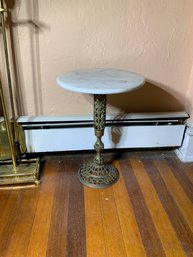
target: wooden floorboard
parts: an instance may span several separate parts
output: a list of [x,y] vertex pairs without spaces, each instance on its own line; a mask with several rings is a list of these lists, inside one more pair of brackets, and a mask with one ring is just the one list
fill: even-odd
[[[127,256],[139,256],[143,257],[147,255],[146,254],[137,223],[132,205],[131,201],[126,188],[123,177],[121,172],[120,173],[120,177],[118,182],[113,187],[114,195],[116,203],[117,210],[120,222],[123,238],[127,254]],[[121,171],[120,164],[119,164],[117,160],[114,164],[119,171]]]
[[76,164],[72,163],[73,164],[68,164],[68,172],[70,173],[69,196],[68,212],[67,229],[67,256],[76,257],[86,257],[86,246],[85,217],[84,196],[84,189],[82,185],[78,181],[76,172],[73,171],[77,171],[81,162],[77,162]]
[[129,161],[125,160],[121,162],[121,169],[128,193],[132,203],[136,219],[142,239],[146,252],[148,257],[156,256],[159,257],[166,256],[163,249],[159,236],[156,230],[155,224],[154,224],[147,206],[142,192],[140,188],[132,167]]
[[[36,189],[39,191],[39,198],[37,202],[37,207],[35,215],[32,229],[28,249],[27,256],[33,257],[42,256],[46,256],[46,254],[48,243],[48,239],[50,227],[52,216],[52,212],[55,194],[56,186],[56,182],[58,171],[61,168],[57,161],[52,160],[48,160],[42,172],[42,182],[39,188]],[[50,243],[49,246],[50,248]]]
[[38,191],[32,188],[31,191],[23,189],[22,195],[19,191],[11,192],[11,196],[9,199],[9,203],[7,207],[6,213],[3,214],[7,216],[1,221],[5,224],[2,224],[3,230],[0,236],[0,242],[4,241],[0,247],[0,253],[4,256],[12,256],[17,257],[21,256],[21,252],[25,256],[27,252],[29,242],[35,214],[36,210],[38,195]]
[[169,218],[172,225],[174,229],[179,242],[183,248],[187,256],[192,256],[193,250],[193,244],[192,246],[193,239],[193,235],[191,229],[188,224],[186,220],[184,218],[170,192],[167,188],[154,162],[147,160],[143,160],[143,163],[150,178],[158,195],[164,209]]
[[87,256],[92,257],[104,256],[108,256],[107,253],[107,247],[105,239],[102,214],[101,207],[100,194],[100,190],[94,190],[90,188],[86,187],[85,187],[84,191],[85,205],[85,215],[86,237],[86,242]]
[[193,163],[186,163],[188,164],[180,163],[178,160],[177,165],[181,166],[180,167],[182,171],[183,169],[183,172],[189,180],[191,183],[192,185],[193,183],[193,171],[192,173],[193,167]]
[[67,242],[68,212],[69,198],[69,194],[70,186],[69,188],[70,180],[68,171],[64,172],[62,171],[65,170],[65,166],[62,161],[57,164],[61,167],[58,170],[57,174],[56,181],[52,211],[51,215],[51,219],[48,237],[48,244],[47,249],[46,256],[63,256],[67,255]]
[[182,164],[171,151],[149,152],[124,152],[118,155],[106,153],[105,158],[112,161],[119,171],[120,175],[119,181],[111,187],[101,190],[84,187],[77,179],[77,171],[82,162],[89,160],[93,155],[86,154],[82,155],[44,156],[45,163],[41,171],[41,184],[37,187],[31,188],[7,190],[1,188],[0,193],[0,257],[146,257],[176,257],[193,256],[193,164]]
[[160,161],[156,161],[156,165],[166,186],[168,190],[171,194],[173,198],[185,219],[189,225],[189,226],[193,233],[193,207],[192,203],[187,195],[181,186],[177,179],[172,172],[166,161],[164,161],[158,160]]
[[110,257],[117,256],[121,256],[126,257],[126,251],[124,242],[120,223],[118,215],[114,196],[113,191],[113,187],[111,187],[104,189],[100,190],[100,198],[101,208],[103,227],[104,231],[104,235],[107,252],[107,256]]
[[193,204],[193,189],[191,181],[190,181],[186,175],[188,173],[183,172],[184,168],[181,168],[180,164],[179,166],[179,160],[178,162],[173,159],[171,159],[167,158],[167,164],[170,168],[176,178],[185,192],[186,194],[192,202]]
[[141,160],[137,159],[131,159],[131,163],[136,177],[145,200],[147,206],[154,224],[155,224],[156,230],[158,234],[162,244],[166,256],[185,256],[185,255],[181,246],[176,236],[175,231],[172,226],[170,222],[169,218],[162,205],[158,195],[145,169]]

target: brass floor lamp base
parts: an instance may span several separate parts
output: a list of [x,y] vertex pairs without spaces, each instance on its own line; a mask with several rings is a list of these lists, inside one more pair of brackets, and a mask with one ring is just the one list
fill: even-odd
[[97,165],[94,161],[84,165],[79,169],[78,173],[78,177],[81,183],[89,187],[94,188],[105,188],[112,185],[117,182],[118,178],[119,178],[119,174],[117,170],[113,165],[107,164]]
[[23,159],[21,163],[17,166],[16,170],[14,169],[11,161],[5,161],[0,163],[0,185],[8,185],[27,184],[32,184],[37,185],[40,183],[39,178],[40,159],[38,158],[36,159]]

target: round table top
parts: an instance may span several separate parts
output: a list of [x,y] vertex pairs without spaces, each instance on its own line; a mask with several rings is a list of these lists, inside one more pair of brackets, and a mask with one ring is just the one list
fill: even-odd
[[114,69],[90,69],[86,70],[81,70],[69,72],[61,75],[57,77],[57,81],[58,85],[65,89],[73,91],[82,93],[95,94],[114,94],[127,92],[137,88],[143,85],[145,81],[144,77],[135,73],[124,70]]

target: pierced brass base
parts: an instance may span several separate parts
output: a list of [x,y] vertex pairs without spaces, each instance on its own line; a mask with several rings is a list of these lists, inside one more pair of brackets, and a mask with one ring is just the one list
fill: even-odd
[[94,162],[90,162],[90,163],[84,165],[79,169],[78,173],[78,177],[81,183],[89,187],[94,188],[105,188],[110,186],[117,182],[119,175],[118,170],[113,166],[108,164],[104,164],[98,165]]
[[0,163],[0,185],[13,185],[26,183],[27,184],[33,184],[37,185],[40,183],[39,178],[40,159],[38,158],[36,159],[32,159],[26,160],[28,159],[23,159],[21,163],[17,166],[16,170],[14,169],[11,161],[7,161],[3,162]]

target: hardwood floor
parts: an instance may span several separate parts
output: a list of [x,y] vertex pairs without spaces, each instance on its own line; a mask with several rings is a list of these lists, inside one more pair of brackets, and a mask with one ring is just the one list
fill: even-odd
[[77,171],[83,161],[89,160],[93,156],[86,154],[70,156],[52,156],[44,157],[45,163],[41,172],[41,183],[39,187],[9,190],[0,189],[0,257],[125,257],[174,257],[193,256],[193,163],[187,164],[181,163],[172,152],[135,152],[125,153],[116,157],[111,154],[105,154],[105,158],[112,161],[120,173],[120,179],[114,186],[100,190],[83,187],[77,179]]

